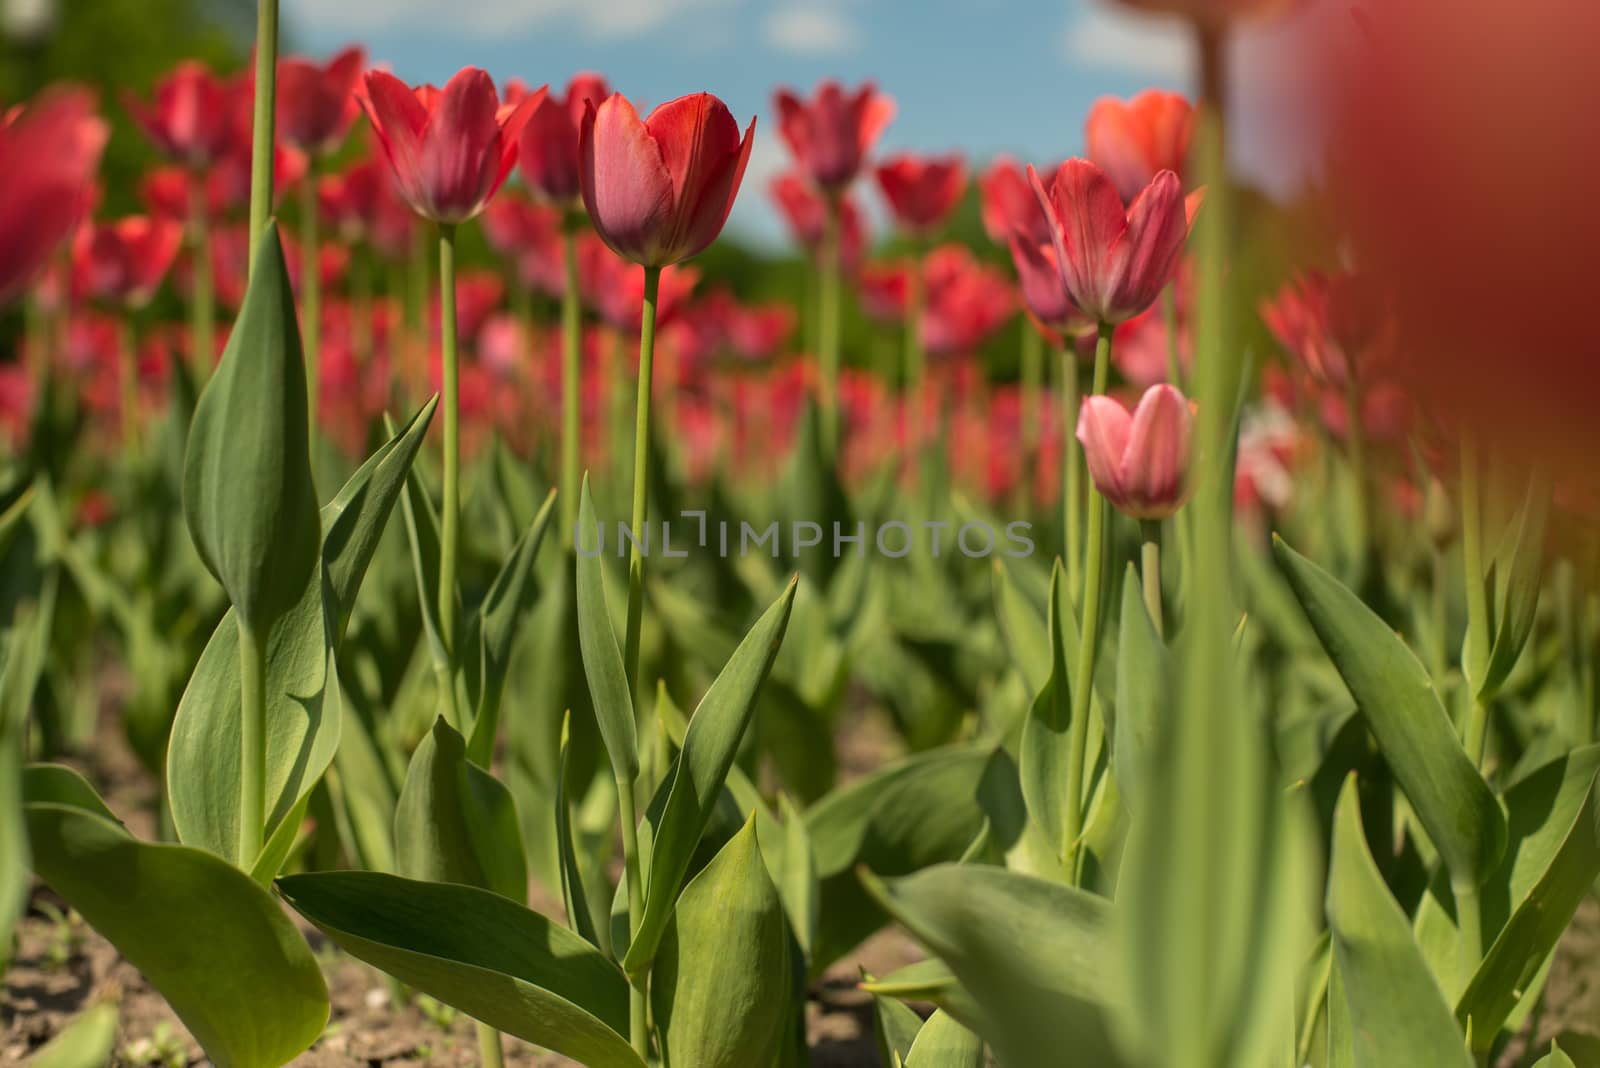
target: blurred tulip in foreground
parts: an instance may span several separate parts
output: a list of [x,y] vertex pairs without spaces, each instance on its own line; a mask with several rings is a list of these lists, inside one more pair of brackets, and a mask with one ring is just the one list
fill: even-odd
[[0,257],[0,306],[10,302],[28,285],[81,218],[109,131],[95,112],[94,96],[86,89],[63,88],[49,89],[8,119],[0,120]]
[[876,173],[880,188],[897,224],[910,234],[925,237],[945,223],[958,204],[966,187],[966,168],[962,157],[954,154],[941,157],[919,157],[902,153],[879,166]]
[[504,182],[515,162],[518,139],[529,114],[544,96],[542,88],[514,105],[502,109],[492,79],[480,69],[463,68],[440,90],[427,85],[412,89],[385,71],[368,72],[362,99],[393,171],[399,192],[416,213],[426,219],[450,226],[475,218]]
[[1091,107],[1086,126],[1086,155],[1107,174],[1126,203],[1131,201],[1165,169],[1184,177],[1196,120],[1195,107],[1180,93],[1152,89],[1139,93],[1127,101],[1103,96]]
[[619,256],[650,268],[681,262],[703,251],[720,234],[738,191],[753,143],[754,118],[741,139],[736,121],[721,100],[707,93],[697,93],[662,104],[643,121],[621,93],[587,108],[581,131],[580,165],[583,200],[596,231]]
[[833,194],[843,190],[855,179],[877,139],[896,113],[894,101],[868,81],[850,93],[839,82],[830,79],[820,82],[808,102],[786,88],[777,90],[774,99],[781,134],[798,166],[818,187]]
[[284,141],[313,156],[324,156],[339,148],[359,111],[355,90],[366,62],[365,52],[360,47],[350,47],[337,54],[323,66],[299,56],[280,60],[276,92],[278,133]]
[[1049,222],[1056,259],[1067,295],[1085,312],[1103,323],[1117,324],[1132,318],[1151,306],[1175,274],[1198,201],[1198,193],[1186,202],[1177,175],[1163,170],[1126,208],[1109,178],[1094,163],[1075,158],[1062,164],[1049,188],[1030,166],[1029,178]]
[[1165,383],[1147,389],[1131,414],[1117,399],[1104,395],[1087,396],[1082,403],[1076,435],[1083,446],[1089,472],[1096,489],[1118,510],[1135,519],[1164,519],[1176,513],[1189,496],[1188,472],[1193,414],[1189,403],[1178,389]]

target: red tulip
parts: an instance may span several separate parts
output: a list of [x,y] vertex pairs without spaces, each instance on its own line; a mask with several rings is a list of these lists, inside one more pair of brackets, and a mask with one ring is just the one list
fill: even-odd
[[1359,381],[1392,356],[1392,337],[1378,300],[1369,285],[1347,274],[1332,276],[1311,270],[1294,279],[1261,308],[1261,317],[1278,342],[1314,379],[1342,390],[1353,376]]
[[779,301],[758,305],[739,305],[734,302],[722,326],[729,346],[737,355],[747,360],[758,361],[770,359],[777,354],[793,332],[796,318],[794,310],[789,304]]
[[800,168],[822,189],[836,194],[853,182],[873,145],[896,113],[893,99],[879,92],[871,82],[864,83],[851,95],[835,80],[820,81],[810,102],[803,101],[787,88],[777,90],[774,100],[779,116],[779,131]]
[[[807,180],[795,173],[785,173],[774,178],[769,186],[769,192],[785,219],[795,240],[814,258],[821,255],[827,218],[827,202]],[[847,194],[839,199],[842,268],[847,272],[853,271],[859,263],[866,243],[865,224],[856,202]]]
[[96,114],[94,96],[86,89],[60,87],[48,90],[18,111],[0,119],[0,227],[0,306],[10,302],[31,283],[57,247],[67,238],[84,213],[109,130]]
[[1302,4],[1305,0],[1120,0],[1127,6],[1143,11],[1184,16],[1209,27],[1219,27],[1232,22],[1275,17],[1286,13]]
[[1014,234],[1021,235],[1034,246],[1048,244],[1051,240],[1048,222],[1033,192],[1025,173],[1010,156],[999,156],[978,179],[981,215],[985,231],[991,241],[1006,245]]
[[688,259],[706,248],[721,232],[739,188],[753,142],[754,118],[741,139],[736,122],[722,101],[702,92],[662,104],[641,122],[633,106],[619,93],[597,106],[587,105],[580,138],[581,181],[583,200],[595,229],[618,255],[646,266],[662,266]]
[[958,204],[966,186],[965,161],[958,155],[924,158],[902,153],[875,169],[879,185],[898,226],[915,235],[926,236],[945,222]]
[[552,208],[520,196],[503,195],[491,202],[483,217],[484,234],[490,246],[501,258],[514,265],[522,284],[559,297],[565,288],[563,255],[559,238],[560,214]]
[[1161,171],[1170,170],[1182,177],[1185,173],[1196,119],[1195,107],[1180,93],[1149,89],[1126,101],[1111,97],[1100,98],[1090,110],[1086,126],[1087,155],[1106,173],[1125,202],[1131,202]]
[[130,216],[108,224],[84,224],[73,243],[73,289],[76,294],[133,308],[143,307],[152,299],[175,259],[182,240],[182,227],[175,222],[142,216]]
[[185,60],[157,85],[152,103],[146,105],[130,93],[124,96],[125,106],[145,134],[163,153],[195,170],[205,169],[219,160],[232,146],[235,133],[235,89],[197,60]]
[[393,172],[400,195],[418,215],[430,221],[453,225],[475,218],[503,184],[515,161],[517,140],[532,109],[544,98],[543,88],[514,105],[501,108],[493,82],[483,70],[466,67],[451,78],[442,91],[426,85],[413,89],[383,71],[368,72],[365,81],[366,93],[361,97]]
[[383,161],[375,157],[354,165],[343,174],[326,176],[319,181],[319,210],[324,220],[348,243],[366,242],[391,261],[403,258],[410,252],[413,217],[408,207],[400,198],[389,169]]
[[284,141],[313,156],[326,156],[339,148],[359,111],[354,90],[367,60],[361,48],[352,46],[338,53],[324,67],[301,57],[286,58],[279,62],[276,97],[278,133]]
[[941,356],[969,353],[975,350],[1015,312],[1015,296],[1009,281],[995,270],[979,263],[964,245],[948,245],[935,250],[929,255],[925,266],[926,288],[926,305],[920,328],[924,345],[930,355]]
[[1036,195],[1048,218],[1056,259],[1067,295],[1082,309],[1102,323],[1116,324],[1132,318],[1151,306],[1174,275],[1199,201],[1198,194],[1185,202],[1178,177],[1165,170],[1125,209],[1111,181],[1097,166],[1083,159],[1073,159],[1062,164],[1048,190],[1030,165],[1028,173]]
[[1164,519],[1176,513],[1188,497],[1187,475],[1193,419],[1191,406],[1178,389],[1165,383],[1147,389],[1131,414],[1116,398],[1101,394],[1083,398],[1076,435],[1084,449],[1087,466],[1096,489],[1118,510],[1135,519]]
[[1062,283],[1053,246],[1048,243],[1037,244],[1019,235],[1013,235],[1008,244],[1017,275],[1022,302],[1029,315],[1040,325],[1052,333],[1075,335],[1094,325],[1067,295]]
[[518,143],[518,159],[523,178],[536,197],[563,210],[576,210],[582,207],[579,156],[580,133],[586,106],[591,103],[598,105],[611,95],[605,79],[596,74],[578,74],[569,82],[563,100],[547,95],[537,103],[530,115]]
[[881,322],[894,322],[902,320],[906,314],[911,278],[909,266],[901,261],[887,264],[874,264],[863,267],[858,276],[858,296],[868,317]]

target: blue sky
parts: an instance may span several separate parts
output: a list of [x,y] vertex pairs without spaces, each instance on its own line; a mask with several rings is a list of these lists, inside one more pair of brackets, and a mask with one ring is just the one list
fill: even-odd
[[[409,80],[442,82],[463,65],[483,66],[498,79],[514,76],[559,87],[577,69],[599,70],[629,97],[652,104],[701,88],[720,95],[740,119],[760,115],[752,164],[729,227],[746,240],[771,243],[782,235],[765,197],[765,182],[786,163],[770,112],[771,89],[784,83],[806,91],[823,75],[852,83],[871,76],[898,100],[898,114],[882,141],[882,150],[963,151],[977,162],[1004,151],[1029,161],[1056,161],[1081,150],[1083,117],[1096,96],[1129,95],[1147,86],[1191,87],[1188,38],[1170,22],[1133,16],[1102,0],[283,0],[284,22],[298,48],[323,55],[355,39],[367,44],[372,58]],[[1236,49],[1249,106],[1238,143],[1244,166],[1283,189],[1293,185],[1306,153],[1297,125],[1284,121],[1282,103],[1298,94],[1295,65],[1283,58],[1285,36],[1328,14],[1314,11],[1283,27],[1252,32]]]

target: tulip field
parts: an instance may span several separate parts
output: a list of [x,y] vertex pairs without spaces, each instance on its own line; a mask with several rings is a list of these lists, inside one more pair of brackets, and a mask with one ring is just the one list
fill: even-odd
[[[0,1062],[47,1066],[585,1065],[591,1068],[1557,1068],[1600,1064],[1600,738],[1600,497],[1582,457],[1592,442],[1592,337],[1551,311],[1588,259],[1547,260],[1542,243],[1581,236],[1590,169],[1505,178],[1499,108],[1472,98],[1493,24],[1439,43],[1399,5],[1349,13],[1362,53],[1330,95],[1329,173],[1293,204],[1241,175],[1229,41],[1301,6],[1291,0],[1130,0],[1191,40],[1194,94],[1154,88],[1050,120],[1062,150],[1037,160],[884,148],[902,106],[887,82],[777,86],[760,124],[707,91],[641,104],[621,70],[529,82],[468,66],[439,86],[413,84],[358,46],[312,59],[281,46],[277,0],[257,0],[253,55],[236,70],[194,56],[110,95],[54,78],[0,113]],[[734,204],[755,200],[782,219],[790,247],[758,254],[724,231]],[[751,180],[757,143],[779,146],[786,169]]]

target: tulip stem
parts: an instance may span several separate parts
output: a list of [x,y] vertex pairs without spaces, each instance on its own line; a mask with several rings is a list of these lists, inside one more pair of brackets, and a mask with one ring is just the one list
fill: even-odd
[[562,386],[563,408],[561,447],[561,482],[560,497],[564,546],[571,548],[577,518],[580,474],[581,387],[580,353],[581,333],[577,237],[575,225],[569,220],[563,225],[562,234],[564,273],[564,287],[562,301]]
[[258,0],[253,121],[251,193],[249,215],[249,261],[253,270],[257,246],[266,226],[273,201],[275,153],[275,129],[276,71],[279,31],[279,0]]
[[1470,433],[1464,433],[1460,445],[1461,531],[1468,613],[1468,628],[1465,643],[1463,673],[1468,687],[1471,704],[1464,735],[1465,750],[1475,765],[1481,765],[1486,747],[1488,709],[1479,689],[1489,658],[1489,633],[1490,619],[1482,556],[1482,525],[1480,491],[1480,472],[1476,443]]
[[504,1060],[500,1033],[488,1025],[475,1020],[481,1066],[485,1068],[503,1068]]
[[[1080,641],[1073,681],[1064,827],[1066,840],[1065,873],[1070,881],[1076,881],[1083,814],[1085,769],[1094,677],[1101,619],[1100,596],[1104,568],[1105,500],[1091,483],[1088,500],[1087,551],[1085,565]],[[1111,352],[1113,328],[1110,323],[1101,323],[1098,334],[1094,371],[1093,392],[1097,395],[1105,392]]]
[[840,301],[840,282],[842,270],[841,205],[837,197],[829,197],[821,252],[819,313],[820,329],[820,351],[822,370],[821,426],[825,455],[831,458],[837,455],[839,443]]
[[641,544],[646,537],[648,495],[651,406],[656,316],[661,268],[646,265],[641,323],[634,445],[634,476],[631,519],[632,543],[629,566],[629,593],[625,653],[625,666],[629,683],[636,695],[640,692],[639,670],[642,618],[644,560]]
[[1142,520],[1140,526],[1142,539],[1141,552],[1141,568],[1142,586],[1145,604],[1158,636],[1165,638],[1163,615],[1161,571],[1161,524],[1159,520]]
[[247,621],[243,614],[236,614],[240,676],[241,719],[240,724],[240,793],[237,865],[244,872],[250,872],[262,850],[265,823],[266,757],[265,660],[264,649],[254,623]]
[[[644,897],[638,839],[634,783],[626,775],[616,779],[622,830],[630,941],[637,936],[644,912]],[[648,1061],[649,1047],[646,976],[630,977],[630,1043],[641,1059]]]
[[190,215],[190,234],[193,269],[191,296],[191,357],[197,386],[203,386],[210,376],[215,358],[215,296],[211,253],[209,212],[203,172],[193,171],[189,175]]
[[1463,881],[1452,881],[1452,894],[1454,898],[1458,933],[1457,952],[1457,971],[1458,987],[1464,991],[1477,971],[1482,959],[1483,945],[1480,892],[1475,882],[1470,878]]
[[1064,474],[1063,491],[1064,499],[1063,514],[1068,587],[1075,604],[1081,596],[1083,588],[1082,531],[1082,467],[1076,433],[1079,414],[1079,369],[1077,355],[1070,338],[1065,338],[1060,348],[1061,408],[1062,423],[1061,460]]
[[1022,436],[1024,456],[1031,461],[1036,455],[1039,443],[1041,418],[1040,400],[1043,357],[1043,337],[1028,320],[1022,323],[1022,339],[1020,359],[1020,380],[1022,396]]
[[316,166],[313,160],[301,182],[301,316],[303,347],[308,399],[308,423],[314,461],[320,408],[321,362],[320,357],[321,289]]
[[[439,227],[440,245],[441,342],[443,370],[443,414],[444,452],[438,607],[441,637],[445,646],[448,677],[441,680],[445,707],[454,711],[455,703],[454,669],[456,664],[456,599],[460,510],[459,465],[459,368],[457,329],[455,250],[456,231],[454,225],[441,223]],[[458,716],[447,717],[457,729],[463,729]]]
[[1348,456],[1355,487],[1352,523],[1356,533],[1356,574],[1365,580],[1372,537],[1369,518],[1370,514],[1365,441],[1359,387],[1352,376],[1345,385],[1345,400],[1347,415],[1347,440]]

